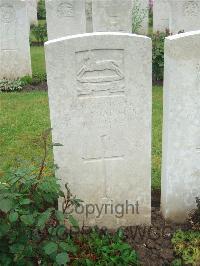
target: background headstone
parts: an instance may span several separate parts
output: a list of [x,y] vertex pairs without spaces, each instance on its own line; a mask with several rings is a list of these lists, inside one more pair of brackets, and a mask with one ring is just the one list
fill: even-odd
[[46,5],[47,27],[48,33],[48,38],[49,40],[58,38],[70,35],[78,34],[87,32],[86,31],[86,13],[85,0],[47,0],[45,1]]
[[153,28],[154,32],[158,32],[157,31],[161,32],[165,32],[167,28],[168,30],[169,28],[169,12],[170,14],[169,8],[169,4],[168,0],[154,0],[153,7]]
[[[63,188],[65,183],[69,183],[72,193],[82,199],[87,204],[98,205],[99,209],[106,204],[115,206],[112,214],[110,208],[106,216],[105,209],[99,219],[97,211],[86,218],[85,213],[78,215],[78,220],[86,225],[106,226],[110,228],[115,228],[121,226],[150,223],[151,209],[151,100],[151,81],[152,47],[150,38],[140,36],[120,33],[93,33],[64,38],[46,42],[46,55],[51,121],[53,132],[53,142],[62,143],[64,147],[54,147],[54,158],[59,167],[57,174],[61,181]],[[118,210],[124,208],[124,214],[121,218],[117,218],[115,208],[118,204],[124,204]],[[134,205],[137,201],[139,205],[138,213],[133,214],[132,207],[125,206],[126,202]]]
[[27,13],[26,1],[14,0],[0,0],[0,79],[4,78],[9,79],[14,79],[28,75],[31,75],[31,61],[30,57],[29,34],[29,22],[28,18]]
[[170,24],[169,22],[170,27],[170,31],[172,34],[176,34],[182,32],[186,32],[191,31],[200,30],[200,1],[198,0],[169,0],[170,8]]
[[30,23],[30,25],[36,25],[38,24],[37,15],[37,7],[38,1],[36,0],[26,0],[27,2],[28,15]]
[[93,32],[93,28],[92,17],[92,0],[86,0],[86,32],[89,33]]
[[195,197],[200,196],[200,103],[199,99],[200,91],[200,31],[171,36],[166,38],[165,49],[165,68],[164,101],[163,149],[162,182],[162,210],[165,218],[178,222],[183,222],[189,212],[196,207],[195,201]]
[[132,32],[132,0],[123,0],[125,1],[117,0],[93,0],[92,8],[93,18],[93,31],[96,32]]

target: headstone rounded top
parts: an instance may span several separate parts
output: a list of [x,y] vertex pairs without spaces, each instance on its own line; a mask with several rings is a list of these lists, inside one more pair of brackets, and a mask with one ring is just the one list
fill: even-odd
[[99,37],[101,38],[109,36],[112,37],[112,36],[131,37],[131,38],[147,40],[150,42],[151,42],[151,38],[147,36],[135,34],[128,33],[116,32],[95,32],[93,33],[79,34],[67,36],[60,38],[55,39],[45,42],[45,45],[48,45],[52,43],[61,42],[67,40],[73,39],[84,38],[82,39],[89,38]]

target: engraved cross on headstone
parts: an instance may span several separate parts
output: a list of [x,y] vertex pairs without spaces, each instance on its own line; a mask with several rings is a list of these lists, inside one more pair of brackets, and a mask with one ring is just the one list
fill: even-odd
[[104,196],[105,198],[109,198],[107,188],[108,173],[107,172],[107,166],[106,162],[109,161],[123,160],[124,159],[124,155],[120,155],[116,154],[111,156],[106,156],[106,143],[105,141],[107,136],[106,135],[102,135],[104,136],[101,136],[101,156],[97,157],[89,158],[81,158],[83,159],[85,163],[96,163],[101,162],[102,164],[103,173],[104,181]]

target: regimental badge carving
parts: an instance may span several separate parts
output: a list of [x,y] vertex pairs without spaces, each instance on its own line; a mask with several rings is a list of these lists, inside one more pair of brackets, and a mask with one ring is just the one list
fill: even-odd
[[183,9],[184,7],[184,15],[187,16],[199,16],[200,8],[200,2],[196,1],[187,1],[189,2],[185,3]]
[[74,3],[71,1],[65,1],[67,2],[63,2],[59,4],[57,8],[57,12],[58,16],[63,17],[73,17],[74,15]]
[[124,50],[108,50],[97,50],[85,51],[77,53],[76,56],[77,71],[76,75],[78,90],[77,88],[78,96],[106,96],[117,94],[124,94],[125,90],[125,85],[124,62]]
[[15,20],[15,10],[13,6],[11,5],[3,5],[1,6],[0,7],[0,20],[4,23],[10,23]]

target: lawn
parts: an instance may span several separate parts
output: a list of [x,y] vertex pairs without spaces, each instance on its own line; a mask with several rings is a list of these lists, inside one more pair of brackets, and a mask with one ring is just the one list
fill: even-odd
[[44,51],[43,47],[39,46],[32,46],[31,49],[31,54],[32,66],[32,70],[33,74],[44,74],[46,72],[45,67],[45,58]]
[[[40,154],[41,150],[38,144],[39,137],[44,130],[50,127],[48,100],[47,92],[30,92],[28,93],[16,93],[0,94],[0,171],[6,172],[11,166],[15,166],[17,157],[18,158],[30,159]],[[152,188],[160,188],[161,162],[161,141],[162,133],[161,135],[162,121],[162,88],[157,86],[153,88],[153,130],[152,153]],[[31,47],[32,66],[33,74],[41,74],[45,73],[45,60],[43,47]]]
[[[0,169],[3,171],[7,171],[10,167],[15,165],[17,161],[15,160],[18,158],[30,159],[40,154],[41,149],[38,145],[38,141],[39,137],[44,130],[50,127],[48,100],[47,92],[31,92],[29,93],[15,93],[1,94],[0,116]],[[152,184],[153,188],[160,188],[160,176],[161,154],[161,129],[162,107],[162,89],[159,87],[154,87],[153,92],[153,139],[152,174],[153,180]]]

